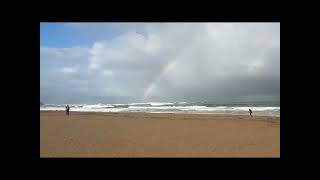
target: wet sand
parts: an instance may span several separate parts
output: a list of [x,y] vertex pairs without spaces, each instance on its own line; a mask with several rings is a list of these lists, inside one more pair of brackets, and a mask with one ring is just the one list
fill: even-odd
[[78,112],[70,112],[70,116],[66,116],[65,112],[57,111],[40,111],[40,157],[280,157],[280,117],[275,117],[239,115],[178,114],[162,113],[112,113]]

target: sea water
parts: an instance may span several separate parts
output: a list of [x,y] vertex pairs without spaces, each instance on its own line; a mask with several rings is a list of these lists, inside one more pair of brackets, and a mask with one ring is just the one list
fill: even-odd
[[[227,103],[205,102],[146,102],[144,103],[138,103],[116,104],[101,103],[93,104],[69,104],[70,108],[70,111],[87,112],[137,112],[160,113],[189,113],[196,114],[200,113],[207,114],[232,114],[237,115],[248,114],[249,109],[253,110],[253,115],[276,116],[280,117],[280,102],[243,102]],[[40,104],[40,110],[55,111],[64,111],[67,104]]]

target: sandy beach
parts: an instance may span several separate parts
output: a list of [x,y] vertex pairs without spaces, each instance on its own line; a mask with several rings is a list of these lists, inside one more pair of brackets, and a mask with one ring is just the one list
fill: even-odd
[[275,117],[239,115],[225,115],[191,114],[147,113],[112,113],[78,112],[70,112],[70,116],[66,116],[64,111],[40,111],[40,157],[280,157],[280,117]]

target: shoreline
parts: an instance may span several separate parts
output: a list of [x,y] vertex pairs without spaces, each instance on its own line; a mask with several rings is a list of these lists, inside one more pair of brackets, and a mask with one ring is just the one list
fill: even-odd
[[[138,113],[155,114],[179,114],[202,115],[211,115],[232,116],[250,116],[246,114],[237,113],[239,114],[233,113],[223,113],[205,112],[169,112],[133,112],[129,112],[124,111],[120,112],[111,112],[93,111],[74,111],[70,110],[69,112],[73,112],[80,113],[82,112],[87,113]],[[280,115],[271,115],[259,114],[255,114],[252,116],[265,117],[276,117],[280,118]],[[65,112],[65,110],[40,110],[40,112]]]

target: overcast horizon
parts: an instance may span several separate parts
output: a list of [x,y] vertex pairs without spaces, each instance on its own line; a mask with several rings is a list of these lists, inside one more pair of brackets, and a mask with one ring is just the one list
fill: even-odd
[[223,102],[280,101],[280,23],[40,23],[40,101],[46,103],[62,104],[67,103],[121,103],[144,102],[187,102],[204,101]]

